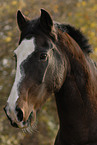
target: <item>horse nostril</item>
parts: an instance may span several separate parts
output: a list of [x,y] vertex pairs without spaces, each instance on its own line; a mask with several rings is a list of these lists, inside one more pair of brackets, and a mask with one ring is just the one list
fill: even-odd
[[16,107],[17,115],[18,121],[22,121],[23,119],[23,114],[22,110],[18,107]]

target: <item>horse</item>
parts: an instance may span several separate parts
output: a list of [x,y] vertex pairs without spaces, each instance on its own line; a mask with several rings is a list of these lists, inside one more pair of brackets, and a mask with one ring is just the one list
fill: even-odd
[[54,145],[97,145],[97,70],[95,64],[90,57],[90,54],[92,51],[91,45],[89,44],[88,39],[84,36],[80,30],[68,24],[62,24],[58,22],[55,22],[47,11],[41,8],[41,13],[39,17],[32,20],[30,20],[25,16],[18,9],[17,16],[17,21],[20,31],[20,38],[18,47],[14,51],[15,56],[17,65],[16,69],[16,73],[15,80],[4,110],[7,116],[10,121],[12,126],[17,127],[21,129],[25,129],[29,131],[34,124],[36,120],[36,114],[40,108],[52,94],[54,94],[57,107],[58,114],[59,120],[59,129],[55,141]]

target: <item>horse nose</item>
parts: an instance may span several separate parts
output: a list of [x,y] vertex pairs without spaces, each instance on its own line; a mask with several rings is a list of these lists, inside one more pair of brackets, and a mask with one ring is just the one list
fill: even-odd
[[[4,110],[6,114],[8,119],[9,119],[12,126],[20,128],[26,128],[29,123],[30,123],[32,117],[32,113],[31,111],[30,115],[26,113],[25,114],[23,113],[24,109],[23,111],[18,105],[16,107],[15,105],[13,109],[13,105],[11,108],[8,103],[4,108]],[[26,110],[24,111],[26,112]]]
[[23,119],[23,113],[21,109],[17,106],[16,108],[17,116],[18,121],[20,121],[20,123]]

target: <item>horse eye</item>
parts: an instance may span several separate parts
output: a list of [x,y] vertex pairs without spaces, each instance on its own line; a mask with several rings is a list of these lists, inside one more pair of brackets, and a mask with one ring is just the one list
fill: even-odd
[[40,60],[46,60],[47,56],[47,54],[45,53],[41,53],[40,56]]

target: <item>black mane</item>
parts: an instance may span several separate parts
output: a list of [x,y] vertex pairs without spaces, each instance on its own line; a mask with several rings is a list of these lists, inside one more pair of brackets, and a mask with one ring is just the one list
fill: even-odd
[[78,43],[80,47],[83,51],[83,52],[88,54],[92,52],[92,50],[91,46],[88,41],[88,40],[79,29],[77,29],[72,26],[68,24],[59,24],[57,23],[55,24],[57,27],[58,28],[64,32],[66,32]]

